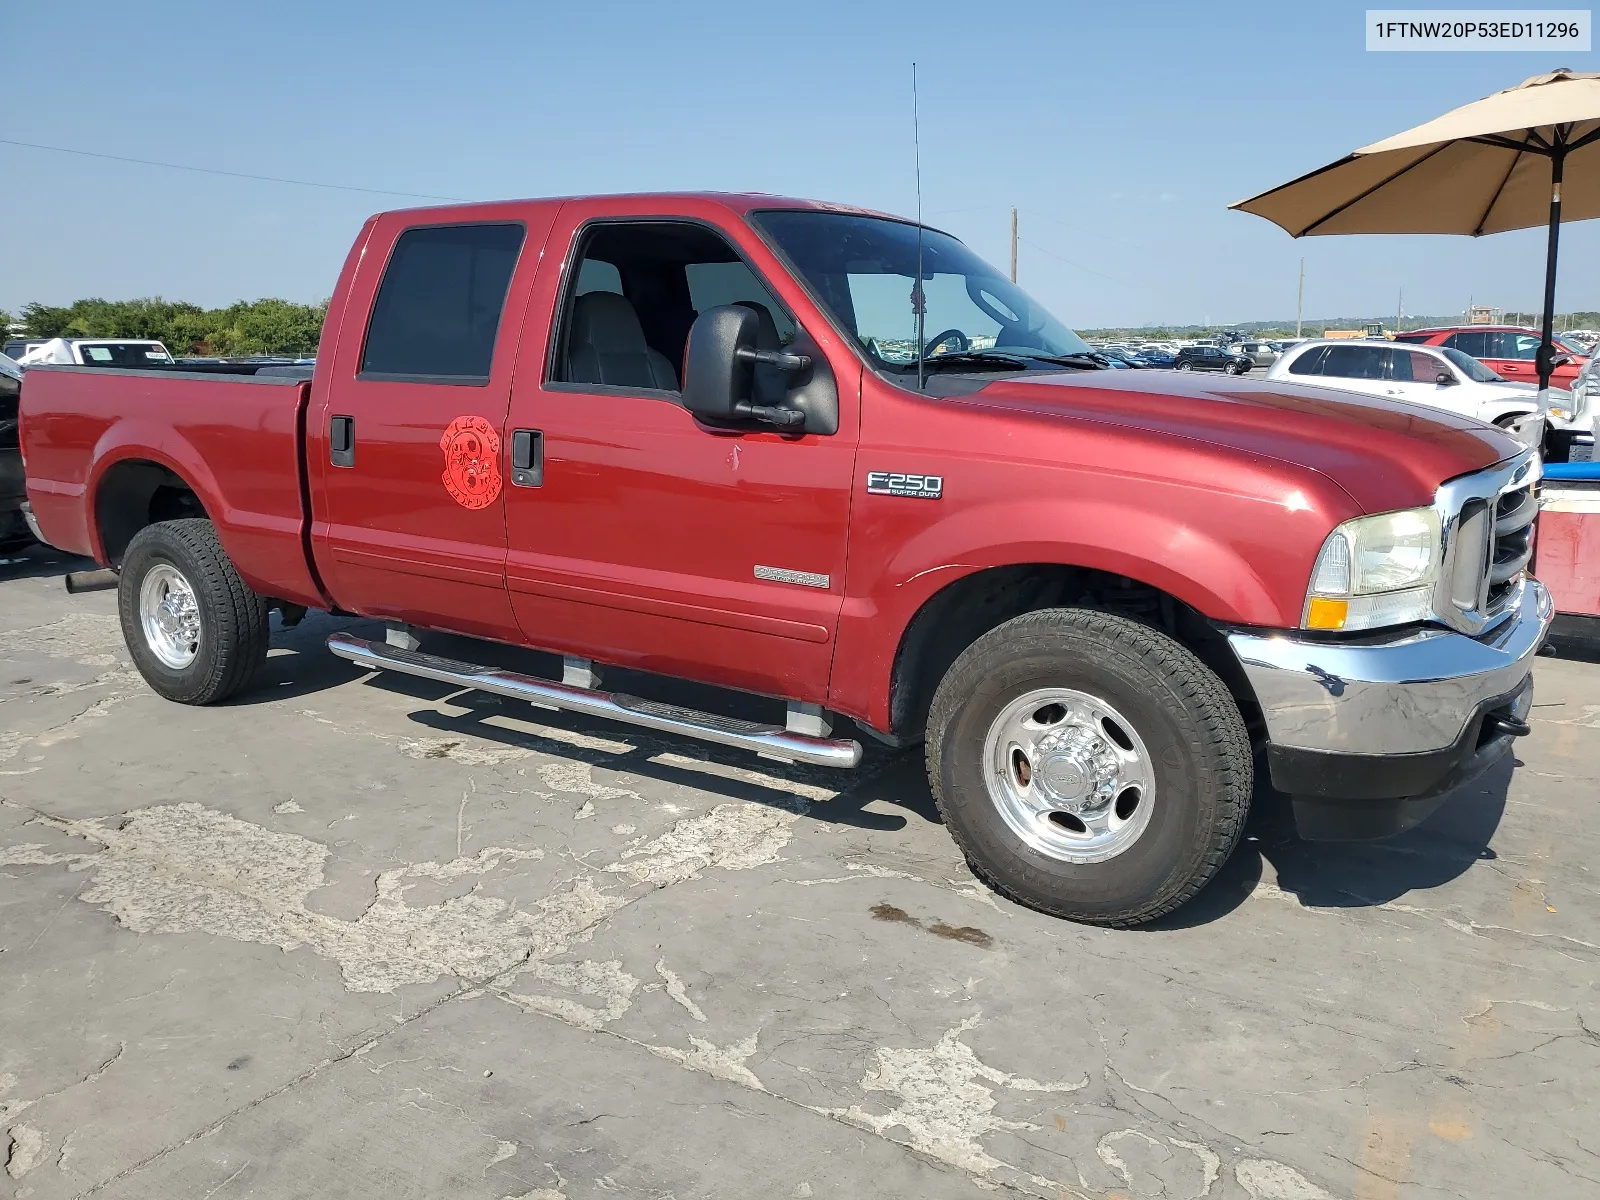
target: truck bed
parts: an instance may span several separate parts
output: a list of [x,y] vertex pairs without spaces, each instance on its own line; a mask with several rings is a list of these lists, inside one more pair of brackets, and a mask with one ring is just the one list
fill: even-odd
[[158,504],[166,470],[187,479],[249,587],[268,595],[301,604],[326,604],[309,564],[303,462],[304,414],[311,386],[309,379],[248,364],[227,373],[44,365],[28,370],[22,386],[21,417],[26,432],[28,489],[35,515],[52,544],[108,565],[118,560],[128,537],[118,531],[143,525],[151,504]]

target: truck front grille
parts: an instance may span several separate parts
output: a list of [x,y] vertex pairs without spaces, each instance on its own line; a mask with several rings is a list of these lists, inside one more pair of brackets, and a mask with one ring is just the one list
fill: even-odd
[[1532,557],[1534,526],[1539,504],[1535,486],[1530,484],[1502,495],[1496,504],[1493,540],[1485,608],[1490,615],[1496,615],[1503,608],[1515,582],[1527,567]]
[[1442,621],[1474,635],[1502,616],[1514,602],[1533,554],[1535,522],[1539,507],[1540,461],[1530,452],[1511,462],[1445,484],[1436,502],[1445,532],[1445,568],[1435,608]]

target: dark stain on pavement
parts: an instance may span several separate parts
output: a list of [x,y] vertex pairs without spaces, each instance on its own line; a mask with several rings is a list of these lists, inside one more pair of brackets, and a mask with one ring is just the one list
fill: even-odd
[[983,949],[991,949],[994,943],[993,938],[983,930],[969,926],[952,926],[940,920],[925,922],[912,917],[902,909],[887,903],[879,903],[869,910],[875,920],[909,925],[944,939],[961,942]]

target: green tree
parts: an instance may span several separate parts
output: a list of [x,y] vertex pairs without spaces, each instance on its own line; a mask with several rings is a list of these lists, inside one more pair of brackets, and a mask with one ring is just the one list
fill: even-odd
[[50,307],[35,302],[24,305],[21,315],[28,336],[52,338],[65,335],[74,314],[70,308]]

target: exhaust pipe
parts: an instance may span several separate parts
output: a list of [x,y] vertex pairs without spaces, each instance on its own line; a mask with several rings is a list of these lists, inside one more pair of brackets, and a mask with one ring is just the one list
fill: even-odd
[[109,568],[68,573],[65,577],[65,589],[70,594],[79,594],[96,591],[112,589],[118,586],[119,572]]

